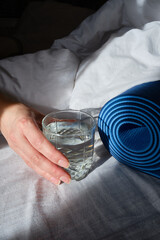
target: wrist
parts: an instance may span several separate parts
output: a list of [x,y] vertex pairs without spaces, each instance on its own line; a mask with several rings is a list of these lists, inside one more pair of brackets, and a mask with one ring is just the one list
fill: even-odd
[[2,119],[4,114],[9,108],[18,103],[15,99],[13,99],[10,95],[2,93],[1,91],[0,94],[0,130],[1,132],[1,127]]

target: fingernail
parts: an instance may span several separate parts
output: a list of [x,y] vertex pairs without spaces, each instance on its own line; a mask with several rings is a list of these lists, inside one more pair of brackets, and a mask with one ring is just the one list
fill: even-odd
[[61,181],[59,179],[52,177],[51,180],[54,184],[59,185]]
[[69,166],[69,162],[67,162],[64,160],[59,160],[58,163],[58,165],[62,166],[60,167],[68,168]]
[[62,177],[61,175],[60,180],[66,183],[70,183],[71,179],[67,177],[63,176]]

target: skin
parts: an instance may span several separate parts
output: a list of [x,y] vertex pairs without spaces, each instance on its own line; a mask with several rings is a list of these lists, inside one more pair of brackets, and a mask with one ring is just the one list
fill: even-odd
[[29,107],[23,104],[16,101],[12,100],[7,96],[0,93],[0,129],[3,135],[6,139],[9,145],[25,162],[31,168],[40,175],[54,184],[58,185],[62,182],[69,183],[71,179],[70,175],[61,167],[67,168],[69,167],[69,163],[68,159],[49,142],[44,136],[40,129],[41,127],[41,121],[44,115]]

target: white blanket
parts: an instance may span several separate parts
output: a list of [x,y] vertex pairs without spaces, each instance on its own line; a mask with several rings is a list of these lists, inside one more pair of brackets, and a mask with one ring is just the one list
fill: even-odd
[[[95,163],[93,171],[86,178],[79,182],[73,181],[68,185],[64,184],[57,187],[42,178],[25,165],[21,158],[9,148],[1,134],[0,142],[0,240],[14,240],[18,239],[29,240],[114,240],[141,240],[146,239],[159,240],[160,232],[160,193],[159,180],[143,173],[133,170],[126,166],[121,164],[108,154],[97,135],[94,158]],[[0,82],[0,88],[9,91],[14,95],[14,86],[21,99],[36,106],[40,92],[34,92],[34,103],[31,102],[28,93],[29,89],[33,92],[32,83],[28,85],[20,80],[25,75],[24,79],[27,79],[26,72],[32,79],[34,86],[39,87],[34,81],[43,80],[49,81],[49,87],[52,81],[51,61],[55,62],[56,56],[60,56],[55,67],[58,83],[54,77],[53,82],[57,88],[46,88],[49,93],[49,100],[45,95],[45,102],[42,107],[57,108],[62,106],[63,100],[67,102],[65,106],[74,108],[99,107],[107,100],[126,89],[141,82],[159,79],[160,73],[160,44],[160,0],[110,0],[98,12],[86,19],[77,29],[64,39],[57,40],[53,45],[54,51],[42,52],[38,55],[21,56],[0,61],[0,73],[4,80]],[[69,79],[69,87],[67,87],[67,95],[61,92],[61,75],[64,81],[64,75]],[[59,91],[61,100],[59,105],[57,100],[55,106],[51,100],[52,96]],[[34,59],[37,69],[43,68],[45,73],[42,77],[34,72]],[[25,95],[20,91],[22,86],[31,86],[28,90],[24,87]],[[50,57],[50,63],[45,64],[48,53]],[[22,59],[23,68],[19,68],[19,63]],[[27,58],[28,73],[25,69],[26,65]],[[66,56],[66,66],[63,56]],[[69,100],[68,96],[69,91],[71,95]],[[14,67],[14,75],[11,73]],[[80,66],[77,72],[79,62]],[[75,79],[75,70],[77,74]],[[67,68],[67,76],[65,74]]]
[[89,17],[81,24],[79,28],[74,31],[68,36],[55,42],[52,47],[57,49],[62,48],[66,48],[72,51],[81,59],[83,59],[79,67],[76,77],[74,90],[73,90],[70,101],[70,108],[77,109],[101,107],[109,100],[129,88],[144,82],[159,80],[160,78],[160,44],[160,1],[156,0],[152,1],[148,0],[111,0],[106,3],[97,13]]

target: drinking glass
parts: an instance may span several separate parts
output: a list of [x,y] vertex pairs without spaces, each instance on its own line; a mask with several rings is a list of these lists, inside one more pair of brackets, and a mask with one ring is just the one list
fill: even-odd
[[52,112],[45,116],[42,121],[42,125],[43,133],[50,142],[69,159],[70,165],[68,169],[65,170],[71,175],[71,179],[80,180],[87,176],[92,166],[93,161],[94,143],[94,137],[95,133],[96,123],[95,119],[89,114],[83,111],[77,110],[72,110],[63,110],[55,112]]

